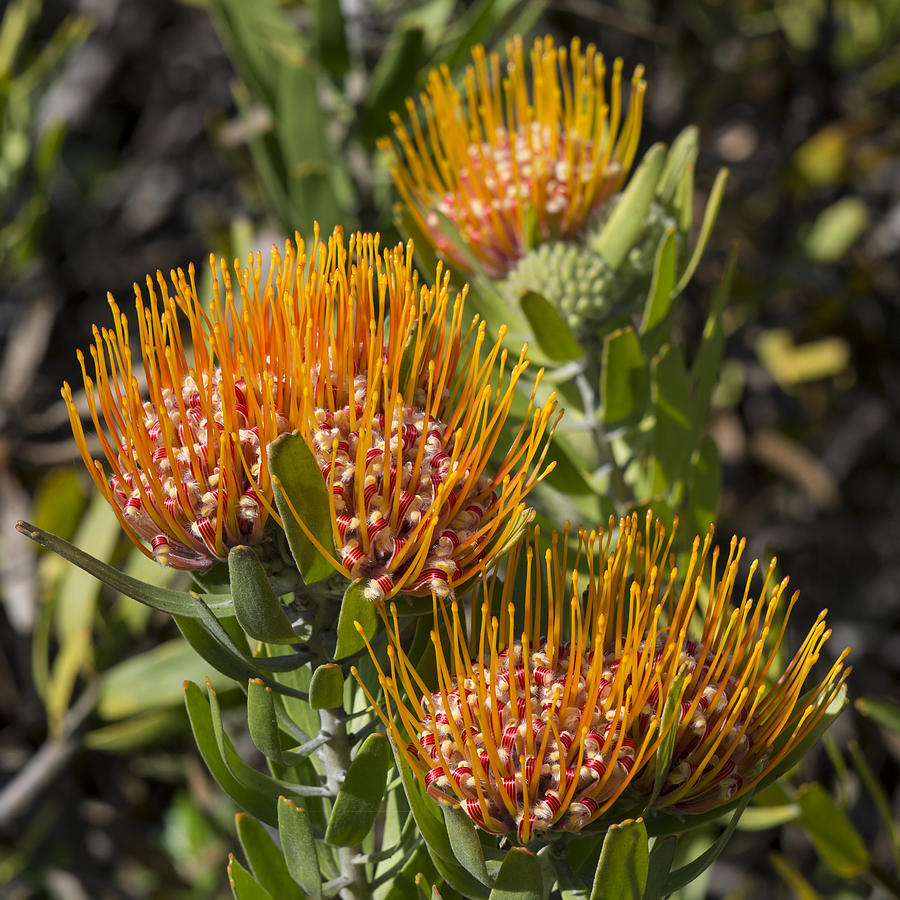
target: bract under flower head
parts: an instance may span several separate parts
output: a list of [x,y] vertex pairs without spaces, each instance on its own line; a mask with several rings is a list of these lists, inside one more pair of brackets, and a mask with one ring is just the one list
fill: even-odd
[[[519,548],[510,551],[502,589],[486,577],[473,604],[473,624],[468,632],[455,600],[449,608],[435,598],[434,622],[435,678],[428,684],[402,649],[396,610],[388,623],[390,672],[382,670],[371,647],[385,701],[382,720],[404,759],[434,799],[461,808],[482,830],[514,834],[520,843],[547,837],[550,831],[577,831],[607,813],[612,820],[650,806],[686,813],[709,810],[750,790],[808,735],[844,682],[843,655],[805,697],[800,692],[828,634],[821,615],[781,676],[772,680],[770,670],[782,642],[789,608],[777,629],[772,625],[784,591],[784,581],[766,598],[772,567],[757,599],[746,592],[737,607],[730,604],[742,545],[734,540],[721,579],[717,579],[718,550],[712,552],[709,574],[710,598],[695,638],[688,637],[705,580],[712,539],[696,540],[683,581],[669,559],[673,537],[648,517],[643,534],[636,515],[620,521],[617,535],[582,532],[580,554],[570,575],[555,538],[541,560],[537,537],[528,549],[525,574],[516,576]],[[657,796],[653,792],[659,748],[674,728],[674,757]],[[663,716],[668,698],[680,685],[681,715]],[[579,578],[579,561],[589,574]]]
[[[352,235],[348,249],[339,234],[313,249],[309,277],[299,278],[292,302],[298,348],[291,374],[302,400],[294,425],[314,454],[329,488],[337,571],[366,581],[367,596],[376,601],[399,592],[442,595],[469,578],[521,532],[530,514],[523,498],[550,469],[542,464],[556,404],[553,395],[541,405],[533,400],[497,468],[489,469],[489,457],[498,448],[518,380],[528,364],[523,353],[507,372],[502,328],[496,343],[487,342],[485,326],[476,319],[463,332],[464,291],[449,305],[448,276],[438,267],[435,287],[420,285],[412,267],[412,244],[380,252],[377,235]],[[296,519],[303,526],[303,509],[296,509]]]
[[[470,256],[492,277],[503,277],[534,241],[574,237],[590,213],[619,189],[628,173],[638,144],[645,86],[640,65],[634,72],[627,115],[623,117],[621,98],[622,60],[615,60],[608,97],[605,62],[592,43],[583,52],[577,37],[568,48],[557,48],[550,36],[536,39],[530,54],[531,70],[530,85],[520,36],[509,42],[504,72],[499,57],[477,46],[463,80],[463,93],[456,89],[447,66],[430,71],[421,103],[425,129],[421,128],[415,102],[408,98],[409,129],[394,113],[395,143],[385,138],[380,146],[395,159],[391,175],[420,232],[459,270],[471,273]],[[467,252],[455,246],[435,210],[446,217]]]
[[[232,546],[260,541],[268,516],[266,499],[272,495],[264,447],[279,434],[290,430],[290,413],[296,405],[285,372],[284,328],[275,299],[291,287],[295,255],[290,246],[283,262],[274,249],[268,277],[262,281],[258,255],[247,270],[235,265],[236,289],[224,260],[210,259],[214,294],[207,312],[197,294],[193,266],[171,272],[171,291],[161,273],[146,279],[147,303],[139,285],[135,286],[140,362],[132,356],[127,318],[109,295],[115,327],[94,330],[93,376],[89,376],[83,355],[79,352],[89,412],[112,477],[107,476],[100,461],[93,458],[69,384],[62,388],[77,445],[93,479],[114,510],[124,530],[144,553],[178,569],[204,569],[225,558]],[[143,376],[141,385],[134,368],[137,364]]]

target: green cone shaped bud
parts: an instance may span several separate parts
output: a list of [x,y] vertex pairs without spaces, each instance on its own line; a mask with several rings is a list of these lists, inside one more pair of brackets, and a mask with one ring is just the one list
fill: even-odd
[[581,242],[549,242],[541,244],[524,256],[501,284],[501,290],[511,303],[516,303],[523,294],[532,291],[540,294],[554,305],[580,340],[591,342],[641,312],[652,275],[657,249],[668,228],[678,224],[662,204],[653,202],[645,215],[639,237],[617,270],[613,271],[593,248],[596,239],[617,204],[615,200],[602,208],[592,220]]

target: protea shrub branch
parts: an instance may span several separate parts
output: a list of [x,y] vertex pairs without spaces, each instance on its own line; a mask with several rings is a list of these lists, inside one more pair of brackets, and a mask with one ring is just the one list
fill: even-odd
[[520,36],[508,42],[505,61],[477,46],[472,53],[474,63],[465,70],[462,91],[457,89],[446,66],[430,71],[419,109],[411,97],[406,103],[409,125],[393,113],[394,140],[384,139],[380,146],[391,157],[394,182],[419,230],[456,269],[472,275],[467,258],[445,233],[438,212],[449,220],[462,244],[491,278],[502,278],[535,241],[573,238],[592,211],[619,190],[631,166],[639,140],[645,84],[641,65],[634,70],[626,114],[622,101],[622,60],[615,60],[608,89],[606,62],[592,43],[583,50],[577,37],[568,47],[557,47],[550,36],[536,39],[527,59]]
[[[709,535],[695,539],[685,572],[676,569],[671,555],[673,535],[648,515],[643,528],[636,514],[603,532],[580,532],[580,550],[570,569],[564,540],[541,551],[538,533],[527,546],[524,572],[514,577],[522,550],[518,544],[505,559],[506,581],[485,575],[473,604],[473,625],[468,632],[458,602],[435,598],[433,640],[437,680],[427,684],[403,649],[396,610],[392,610],[388,670],[376,664],[384,703],[375,705],[400,754],[433,799],[462,809],[478,827],[528,843],[562,831],[578,831],[600,818],[613,821],[647,808],[687,814],[723,807],[756,786],[811,732],[849,673],[842,654],[804,696],[803,689],[830,633],[821,614],[780,675],[773,672],[796,593],[779,621],[787,580],[772,585],[774,563],[769,566],[758,593],[751,591],[757,564],[752,564],[742,589],[735,589],[744,542],[733,539],[724,558]],[[667,770],[657,775],[660,749],[667,738],[673,754]],[[663,716],[672,691],[680,691],[676,714]]]

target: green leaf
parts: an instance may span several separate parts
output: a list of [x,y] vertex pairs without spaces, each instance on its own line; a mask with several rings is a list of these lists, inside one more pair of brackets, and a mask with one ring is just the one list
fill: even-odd
[[704,426],[708,417],[714,388],[719,378],[724,347],[724,336],[722,326],[722,312],[730,295],[736,261],[736,248],[733,248],[729,255],[724,274],[713,292],[700,346],[691,368],[691,378],[693,389],[694,422],[698,429]]
[[424,45],[424,32],[419,26],[396,29],[391,35],[369,79],[360,119],[360,128],[364,140],[371,142],[387,132],[390,125],[389,112],[401,108],[412,87],[410,75],[420,69]]
[[535,207],[529,203],[525,210],[524,237],[524,244],[526,253],[540,244],[541,238],[540,224]]
[[294,643],[297,638],[256,554],[250,547],[239,546],[231,549],[228,558],[230,581],[236,618],[245,632],[254,639],[270,643]]
[[[198,613],[190,593],[175,591],[146,584],[128,576],[84,552],[70,543],[26,522],[20,521],[16,527],[19,532],[62,557],[117,591],[148,606],[170,614],[196,618]],[[231,595],[201,595],[209,608],[218,615],[233,616]]]
[[260,823],[251,817],[239,812],[235,817],[237,834],[254,877],[276,900],[304,900],[305,895],[291,877],[281,851]]
[[843,878],[853,878],[863,873],[869,867],[869,856],[866,846],[858,832],[841,808],[837,806],[824,788],[818,783],[802,786],[798,791],[797,798],[801,812],[800,821],[809,835],[820,858],[834,873]]
[[277,811],[277,822],[286,865],[291,876],[309,896],[317,900],[322,900],[322,882],[316,850],[316,846],[308,814],[304,808],[296,806],[294,802],[282,795],[278,798]]
[[257,676],[261,673],[235,649],[225,647],[199,622],[195,619],[177,615],[173,617],[181,633],[197,653],[220,673],[239,682],[243,682],[252,677]]
[[248,681],[247,704],[247,717],[249,734],[254,744],[267,758],[280,762],[285,762],[281,739],[272,691],[261,679],[253,678]]
[[451,892],[455,892],[462,898],[466,900],[486,900],[489,895],[489,890],[463,868],[456,863],[451,863],[436,853],[429,847],[429,853],[434,867],[440,877],[445,883],[446,887],[441,886],[449,896],[453,896]]
[[254,790],[262,796],[267,796],[271,801],[271,811],[274,815],[276,799],[281,793],[298,799],[305,793],[317,792],[318,788],[312,785],[287,783],[260,772],[245,762],[237,752],[223,726],[217,693],[207,681],[210,714],[213,731],[219,752],[232,775],[244,785]]
[[528,291],[520,298],[521,308],[531,327],[536,342],[541,351],[554,362],[566,362],[581,358],[583,351],[564,320],[548,300],[536,292]]
[[692,459],[691,467],[690,504],[695,526],[694,530],[701,534],[710,523],[715,521],[722,478],[722,467],[717,445],[711,437],[705,435]]
[[[100,677],[96,712],[107,721],[121,719],[151,710],[175,707],[181,704],[183,697],[183,684],[185,679],[202,681],[208,671],[208,666],[185,641],[176,638],[135,656],[128,658],[106,670]],[[216,687],[223,690],[234,687],[234,683],[217,676]]]
[[603,354],[601,392],[604,422],[615,423],[640,417],[646,410],[649,380],[647,368],[638,337],[633,328],[629,327],[611,333],[605,338]]
[[392,749],[396,766],[399,772],[412,814],[419,829],[434,858],[439,858],[459,869],[447,832],[446,825],[436,802],[429,797],[397,748],[392,743]]
[[699,130],[696,126],[692,125],[683,129],[672,143],[667,155],[665,165],[661,174],[657,188],[657,197],[662,204],[669,205],[675,200],[677,190],[684,171],[688,168],[693,169],[698,155],[699,147]]
[[514,847],[508,851],[498,872],[494,888],[490,891],[489,900],[543,900],[543,877],[539,861],[533,852],[524,847]]
[[287,175],[280,147],[269,122],[263,130],[259,122],[259,106],[254,103],[246,86],[242,83],[236,81],[231,84],[232,94],[244,129],[253,167],[268,202],[278,219],[287,226],[292,217],[287,189]]
[[649,856],[647,831],[641,818],[611,825],[605,836],[590,895],[590,900],[641,900],[647,880],[649,863]]
[[213,719],[209,704],[198,686],[189,680],[185,685],[185,702],[197,746],[210,772],[222,788],[244,809],[258,819],[271,825],[276,823],[274,805],[269,797],[243,784],[231,773],[220,752],[213,724]]
[[663,895],[665,883],[668,878],[678,845],[678,838],[673,835],[656,838],[649,855],[647,879],[642,900],[659,900]]
[[610,217],[593,242],[593,249],[600,254],[613,271],[617,270],[638,238],[643,226],[643,219],[656,193],[656,189],[665,163],[666,155],[665,147],[661,144],[655,144],[647,152],[642,161],[631,177],[627,186]]
[[351,763],[334,804],[325,835],[325,841],[334,846],[353,846],[361,842],[373,826],[383,797],[390,760],[389,742],[386,736],[377,733],[369,736],[362,745]]
[[[323,552],[334,558],[334,544],[328,488],[314,455],[298,432],[279,436],[268,447],[268,460],[273,479],[274,497],[290,549],[306,585],[318,582],[331,574],[334,568],[323,556]],[[302,517],[302,524],[298,521],[297,516]]]
[[378,623],[377,613],[373,601],[365,597],[365,581],[357,580],[349,584],[343,597],[337,625],[337,638],[334,659],[342,659],[360,651],[365,647],[365,644],[354,623],[359,622],[370,641],[376,632]]
[[337,79],[350,69],[350,59],[346,39],[344,19],[340,2],[333,0],[315,0],[314,11],[315,33],[319,59],[323,67],[333,77]]
[[663,894],[668,895],[691,883],[713,864],[723,850],[734,831],[743,812],[753,795],[753,791],[747,791],[740,799],[729,824],[707,850],[690,863],[680,867],[670,874],[665,884]]
[[655,418],[653,441],[654,455],[663,479],[655,478],[654,492],[669,492],[684,481],[693,443],[694,423],[692,417],[692,409],[690,385],[681,350],[669,344],[653,361],[651,368],[651,395]]
[[[675,283],[677,257],[675,228],[671,227],[666,232],[659,245],[655,259],[652,278],[640,326],[640,333],[645,337],[644,346],[646,353],[654,353],[665,340],[667,330],[664,326],[670,314],[674,297],[673,291]],[[652,344],[648,343],[646,337],[655,330],[658,336]]]
[[717,216],[723,198],[729,170],[723,168],[718,172],[708,199],[697,241],[687,266],[675,288],[675,295],[680,294],[691,280],[704,251]]
[[662,713],[660,731],[664,736],[657,749],[655,756],[655,765],[654,782],[651,794],[645,808],[650,809],[659,796],[668,775],[674,750],[675,743],[678,733],[678,724],[680,720],[681,702],[684,684],[687,674],[687,669],[683,667],[678,673],[665,700]]
[[343,703],[344,679],[340,666],[331,663],[326,663],[317,667],[313,673],[309,688],[310,705],[316,709],[341,707]]
[[442,805],[441,807],[451,847],[459,863],[472,875],[488,887],[492,884],[488,873],[483,850],[478,834],[472,821],[468,815],[459,808]]
[[335,190],[335,179],[343,165],[341,158],[328,135],[326,118],[320,104],[316,73],[301,61],[291,62],[285,61],[280,68],[274,112],[276,133],[285,162],[292,220],[284,225],[318,221],[324,234],[330,234],[335,225],[343,223],[352,230],[351,214],[342,208]]
[[268,891],[237,861],[233,855],[229,853],[229,860],[227,871],[230,884],[235,900],[276,900],[276,898]]
[[84,746],[93,750],[115,753],[125,753],[142,752],[169,742],[174,738],[185,733],[188,723],[184,710],[179,708],[161,708],[138,714],[89,731],[83,738]]

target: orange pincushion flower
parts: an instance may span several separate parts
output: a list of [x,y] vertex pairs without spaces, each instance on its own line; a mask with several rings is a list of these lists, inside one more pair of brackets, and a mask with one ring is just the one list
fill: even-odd
[[[462,808],[482,830],[514,834],[524,844],[551,831],[577,831],[609,811],[610,817],[635,814],[646,806],[695,813],[720,806],[752,788],[809,734],[847,677],[842,656],[804,698],[800,692],[828,634],[821,615],[782,675],[775,681],[766,679],[783,637],[787,614],[776,634],[769,633],[786,584],[782,582],[766,597],[772,566],[758,599],[746,592],[735,609],[730,604],[742,544],[733,541],[721,580],[717,580],[718,551],[713,551],[709,575],[710,599],[697,638],[688,638],[711,548],[711,532],[701,546],[697,538],[681,588],[671,562],[663,578],[672,539],[648,517],[643,535],[636,515],[620,520],[617,540],[611,534],[581,533],[581,560],[588,568],[586,591],[575,566],[568,577],[565,552],[560,559],[556,538],[540,560],[537,545],[529,546],[524,591],[510,574],[500,590],[485,577],[469,634],[455,600],[449,609],[435,598],[433,642],[436,659],[436,683],[427,685],[401,647],[396,611],[388,622],[390,671],[377,667],[386,710],[369,697],[406,762],[435,800]],[[676,728],[673,758],[657,798],[652,795],[659,747],[671,728]],[[682,673],[681,716],[663,718],[666,701]],[[518,547],[507,558],[506,573],[516,571]]]
[[193,266],[171,273],[171,292],[161,273],[146,279],[148,303],[135,283],[139,349],[145,385],[142,389],[135,374],[127,318],[109,295],[115,327],[94,330],[93,377],[88,374],[83,355],[79,353],[90,415],[112,475],[108,479],[99,460],[93,460],[68,383],[62,389],[78,448],[94,480],[134,542],[161,563],[184,569],[204,569],[227,556],[230,547],[260,541],[267,521],[266,497],[271,491],[264,447],[279,434],[290,430],[290,412],[297,402],[284,375],[284,327],[276,298],[291,288],[295,260],[290,252],[283,265],[274,251],[269,276],[262,282],[258,256],[249,271],[236,267],[237,298],[224,260],[220,261],[221,288],[214,258],[210,257],[214,293],[208,314],[197,295]]
[[384,138],[379,146],[393,157],[393,179],[419,230],[458,270],[470,270],[466,257],[444,233],[435,209],[452,223],[462,243],[491,277],[503,277],[526,252],[531,230],[537,226],[540,240],[574,238],[590,213],[619,189],[628,173],[638,145],[645,85],[642,66],[635,68],[628,110],[623,122],[621,98],[622,60],[614,62],[609,98],[606,93],[606,69],[602,55],[590,44],[583,53],[577,37],[568,48],[555,46],[552,37],[536,38],[531,51],[530,85],[520,36],[508,43],[505,73],[496,54],[487,55],[480,45],[473,50],[474,65],[467,67],[462,95],[453,84],[448,67],[432,70],[421,100],[424,130],[413,99],[406,100],[411,130],[393,113],[395,144]]
[[[399,592],[443,594],[470,578],[523,528],[530,513],[523,498],[550,469],[542,465],[556,404],[553,395],[543,404],[533,402],[496,468],[489,467],[489,458],[504,445],[500,441],[519,378],[528,365],[523,353],[507,373],[502,328],[496,343],[487,343],[485,325],[476,319],[463,331],[465,291],[450,306],[447,275],[438,267],[435,287],[420,285],[412,267],[412,244],[380,252],[377,235],[353,235],[347,249],[338,235],[318,250],[316,277],[299,283],[293,298],[298,348],[291,374],[302,401],[293,425],[314,454],[328,486],[337,571],[366,581],[366,594],[375,601]],[[291,510],[302,526],[302,510]]]

